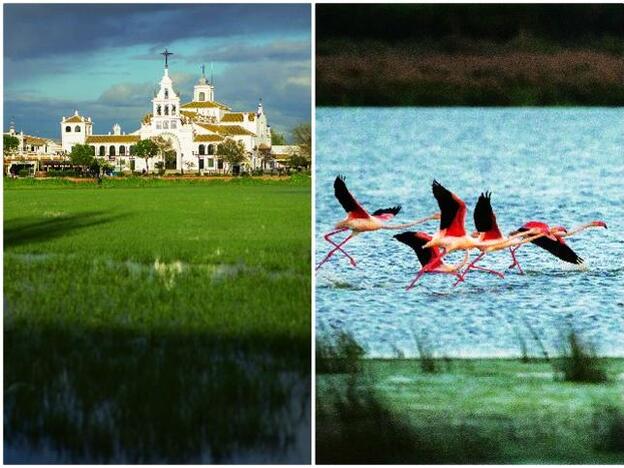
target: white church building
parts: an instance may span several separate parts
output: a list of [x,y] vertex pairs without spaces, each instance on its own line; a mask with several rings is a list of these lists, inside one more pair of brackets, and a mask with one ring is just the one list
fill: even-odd
[[[118,171],[153,172],[156,162],[163,161],[162,157],[153,158],[146,164],[144,159],[133,156],[130,148],[140,140],[161,137],[167,141],[175,154],[175,168],[172,160],[167,168],[176,172],[215,173],[232,170],[236,172],[252,170],[262,166],[261,152],[271,150],[271,132],[261,100],[256,111],[248,112],[235,112],[226,105],[216,101],[214,84],[206,79],[203,67],[201,76],[193,90],[192,102],[182,103],[169,74],[168,58],[171,53],[164,50],[165,65],[159,88],[152,100],[152,111],[144,116],[138,129],[126,135],[117,123],[109,134],[94,134],[92,118],[80,115],[77,110],[73,116],[65,117],[61,120],[62,149],[69,154],[75,144],[89,144],[93,149],[96,156],[106,158]],[[229,138],[243,144],[246,152],[246,159],[239,167],[229,168],[227,164],[218,154],[218,146]]]

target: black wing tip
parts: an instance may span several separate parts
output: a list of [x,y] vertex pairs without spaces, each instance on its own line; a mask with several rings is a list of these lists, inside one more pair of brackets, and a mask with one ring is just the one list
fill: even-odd
[[339,182],[343,182],[343,184],[346,180],[346,177],[344,175],[340,174],[338,174],[334,182],[335,184]]
[[401,205],[399,205],[389,208],[380,209],[376,210],[373,214],[373,216],[385,214],[389,213],[394,215],[396,216],[401,210]]

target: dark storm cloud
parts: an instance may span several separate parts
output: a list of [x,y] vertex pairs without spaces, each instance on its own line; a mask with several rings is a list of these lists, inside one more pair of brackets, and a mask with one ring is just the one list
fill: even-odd
[[257,45],[252,45],[245,43],[240,43],[230,44],[223,46],[203,49],[197,53],[185,58],[188,63],[197,63],[209,57],[211,61],[222,62],[253,62],[267,60],[306,60],[311,56],[310,43],[307,41],[296,41],[278,40],[267,44]]
[[4,6],[4,24],[5,58],[19,58],[24,59],[55,55],[84,53],[101,48],[150,43],[154,51],[176,39],[199,37],[229,37],[235,35],[280,31],[308,31],[310,6],[304,4],[294,5],[267,5],[141,4],[10,4]]

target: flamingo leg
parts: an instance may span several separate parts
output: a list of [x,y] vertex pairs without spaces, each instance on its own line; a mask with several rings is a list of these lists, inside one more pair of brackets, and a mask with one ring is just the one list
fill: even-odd
[[504,278],[504,274],[494,270],[488,269],[478,266],[474,266],[471,268],[497,275],[498,276],[501,278]]
[[524,273],[515,255],[515,251],[521,246],[517,246],[515,247],[511,247],[509,248],[511,256],[512,256],[513,263],[508,267],[510,269],[516,266],[517,266],[520,274],[524,275]]
[[433,265],[437,263],[437,261],[442,259],[446,254],[446,252],[433,259],[419,270],[415,277],[409,284],[406,289],[406,292],[413,288],[416,282],[426,273],[430,273],[433,268]]
[[475,264],[486,254],[482,252],[468,265],[464,271],[459,277],[460,279],[454,283],[454,287],[458,285],[461,281],[463,281],[465,276],[471,268],[476,268]]
[[342,253],[350,260],[352,266],[356,267],[356,263],[355,261],[345,250],[341,248],[341,244],[336,244],[331,238],[331,236],[335,235],[335,234],[348,230],[348,228],[341,228],[334,231],[327,233],[324,237],[325,240],[329,243],[335,247]]
[[[321,266],[336,252],[340,249],[342,251],[341,247],[353,238],[353,233],[346,238],[326,255],[326,257],[317,265],[316,270],[317,272]],[[353,265],[353,259],[347,255],[351,260]]]

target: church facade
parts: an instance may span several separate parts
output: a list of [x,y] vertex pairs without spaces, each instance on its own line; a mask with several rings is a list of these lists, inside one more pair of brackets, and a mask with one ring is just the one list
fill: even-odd
[[[271,151],[271,131],[261,100],[255,111],[235,112],[226,105],[216,101],[214,85],[206,79],[203,67],[201,76],[193,88],[193,100],[183,104],[169,75],[168,56],[172,54],[165,50],[165,67],[158,89],[151,101],[151,112],[144,116],[138,129],[126,135],[117,123],[109,134],[94,134],[92,118],[80,115],[77,110],[71,117],[63,117],[61,123],[62,149],[69,154],[75,144],[89,144],[97,157],[105,158],[120,172],[153,172],[157,162],[165,163],[162,157],[151,158],[147,163],[141,158],[134,158],[131,147],[141,140],[159,137],[166,141],[170,152],[175,152],[175,161],[170,160],[167,168],[176,172],[214,173],[246,171],[263,167],[262,154]],[[246,159],[239,167],[230,168],[219,154],[219,145],[229,139],[242,143],[245,149]],[[273,169],[275,162],[271,162],[268,168]]]

